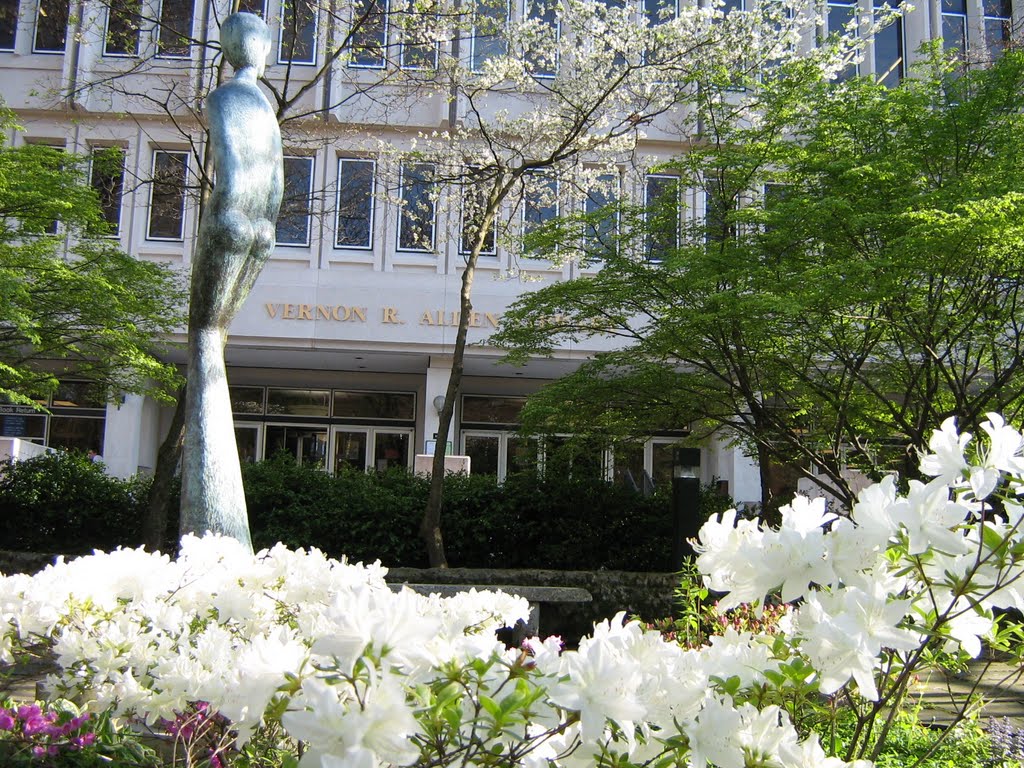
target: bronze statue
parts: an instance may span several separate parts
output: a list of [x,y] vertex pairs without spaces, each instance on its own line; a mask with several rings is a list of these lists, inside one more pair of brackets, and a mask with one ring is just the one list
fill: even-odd
[[221,44],[225,58],[235,68],[235,76],[209,93],[206,104],[209,129],[209,147],[215,171],[215,185],[202,214],[192,266],[188,338],[189,354],[182,470],[181,533],[211,531],[231,536],[251,547],[251,543],[223,354],[228,328],[274,248],[276,222],[283,192],[283,155],[280,131],[274,110],[258,85],[271,47],[270,31],[263,20],[249,12],[229,15],[221,27]]

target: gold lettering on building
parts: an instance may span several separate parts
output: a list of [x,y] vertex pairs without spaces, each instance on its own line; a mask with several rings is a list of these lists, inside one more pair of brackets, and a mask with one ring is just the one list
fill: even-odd
[[292,320],[304,320],[311,321],[320,319],[341,322],[360,322],[365,323],[367,319],[367,308],[341,305],[268,303],[264,304],[267,314],[271,319]]
[[401,321],[398,319],[397,308],[393,307],[382,307],[382,322],[386,324],[401,324]]

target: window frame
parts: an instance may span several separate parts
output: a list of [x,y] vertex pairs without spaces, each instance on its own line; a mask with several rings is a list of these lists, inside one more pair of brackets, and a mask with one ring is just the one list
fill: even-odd
[[[376,196],[377,170],[377,161],[373,158],[345,157],[338,157],[336,194],[335,203],[335,220],[334,249],[339,250],[350,250],[373,251],[375,244]],[[342,185],[342,168],[345,163],[362,164],[369,164],[371,168],[370,177],[370,186],[368,198],[369,206],[367,225],[367,244],[363,245],[343,244],[339,242],[339,235],[341,231],[340,222],[342,207],[341,203]]]
[[537,18],[544,22],[546,21],[545,16],[530,14],[532,4],[537,2],[544,3],[553,15],[553,24],[549,25],[554,29],[555,56],[550,69],[539,72],[533,70],[534,64],[529,51],[522,51],[522,59],[531,69],[529,76],[536,79],[552,79],[557,77],[560,67],[560,61],[559,48],[562,37],[561,19],[557,12],[558,6],[557,0],[522,0],[521,12],[523,21]]
[[416,247],[403,245],[404,224],[410,220],[407,202],[407,170],[410,166],[430,168],[432,173],[437,167],[431,163],[414,163],[402,162],[399,171],[399,195],[400,203],[397,207],[396,246],[397,252],[433,255],[437,253],[437,201],[436,196],[437,190],[435,181],[420,182],[428,187],[426,194],[430,207],[430,240],[429,247]]
[[[185,237],[185,228],[187,208],[187,184],[190,153],[184,150],[167,150],[155,149],[152,154],[151,170],[149,184],[149,194],[147,208],[146,240],[157,242],[183,242]],[[178,216],[179,234],[175,236],[153,235],[153,227],[154,199],[157,193],[157,184],[168,185],[172,183],[157,179],[157,164],[159,156],[174,157],[182,158],[180,185],[177,194],[179,201]]]
[[40,17],[44,15],[42,12],[44,3],[53,4],[51,0],[39,0],[36,4],[36,14],[34,18],[34,25],[32,37],[32,52],[41,55],[61,55],[66,52],[67,44],[67,31],[70,18],[70,3],[62,3],[58,0],[57,3],[61,8],[66,8],[64,17],[63,36],[60,41],[60,47],[44,48],[39,45],[39,33],[41,28]]
[[[504,10],[504,21],[502,25],[496,24],[499,19],[497,13],[493,16],[488,15],[483,17],[495,22],[496,32],[480,35],[478,19],[482,17],[479,11],[482,4],[489,0],[480,0],[474,8],[474,16],[471,34],[469,57],[470,70],[475,73],[482,72],[487,61],[500,56],[508,55],[506,36],[512,21],[512,0],[500,0],[501,5],[495,4],[490,10],[500,11],[503,4]],[[478,41],[482,39],[497,40],[504,50],[499,53],[487,55],[487,58],[479,59]]]
[[[278,36],[277,64],[281,65],[316,66],[318,58],[319,18],[319,7],[313,5],[307,0],[282,0]],[[290,9],[294,19],[298,18],[294,11],[295,3],[301,3],[312,12],[312,39],[310,43],[310,55],[309,59],[288,58],[285,48],[285,36],[287,31],[288,9]],[[290,47],[294,52],[302,35],[297,34]],[[304,25],[300,30],[305,31],[306,27]]]
[[0,8],[7,6],[4,11],[11,17],[4,23],[9,23],[10,45],[0,43],[0,52],[15,52],[17,47],[18,37],[18,30],[20,15],[20,6],[21,4],[19,0],[0,0]]
[[[126,59],[137,58],[141,51],[142,25],[142,15],[143,5],[142,0],[111,0],[106,7],[102,55],[105,57]],[[134,6],[134,18],[136,25],[134,32],[134,50],[130,51],[110,50],[111,40],[111,23],[115,15],[115,6],[119,10],[129,5]],[[119,2],[119,6],[114,5]]]
[[[127,168],[127,148],[122,145],[94,145],[90,147],[89,178],[89,183],[99,193],[101,210],[111,229],[105,236],[112,238],[120,238],[122,234],[122,226],[125,204],[124,198],[126,193],[124,188],[125,176]],[[104,202],[107,193],[104,188],[98,187],[96,175],[96,155],[101,152],[107,152],[112,150],[118,150],[121,156],[121,171],[118,182],[112,186],[117,193],[117,208],[116,221],[113,221]]]
[[654,256],[654,239],[651,235],[649,223],[650,208],[652,204],[650,193],[652,180],[666,180],[675,184],[675,222],[674,244],[669,249],[678,249],[682,243],[683,186],[682,179],[679,175],[653,172],[644,174],[644,220],[645,230],[643,258],[647,263],[660,263],[664,261],[664,256]]
[[[356,18],[355,14],[359,6],[373,4],[379,11],[381,29],[377,36],[379,40],[379,56],[375,57],[373,62],[357,60],[357,52],[369,50],[369,46],[363,45],[357,45],[356,36],[364,33],[365,30],[353,33],[349,41],[351,56],[347,64],[350,68],[381,70],[387,67],[389,40],[391,33],[389,0],[357,0],[353,6],[353,17],[349,25],[354,24]],[[367,14],[372,13],[368,9]]]
[[[472,183],[467,180],[460,188],[460,219],[458,244],[459,254],[464,256],[471,255],[472,247],[467,240],[467,226],[471,223],[467,218],[467,210],[473,196],[478,200],[482,196],[486,196],[486,192],[481,192],[477,184]],[[497,211],[490,225],[488,235],[490,242],[490,247],[480,251],[479,256],[494,258],[498,257],[497,240],[497,225],[500,211]]]
[[[180,60],[190,60],[192,55],[192,39],[195,23],[195,0],[160,0],[157,28],[154,35],[156,43],[156,57],[161,59]],[[171,20],[165,19],[165,11],[170,3],[180,3],[183,10],[187,10],[187,28],[179,31],[173,29],[170,25]],[[186,42],[177,46],[172,46],[164,41],[164,33],[169,30],[177,39],[184,39]],[[179,52],[175,52],[175,48],[184,48]]]
[[[275,247],[300,248],[309,248],[312,243],[313,192],[316,164],[316,155],[293,155],[285,154],[283,158],[284,174],[284,192],[281,209],[275,228]],[[299,215],[284,210],[285,206],[289,201],[288,188],[288,161],[297,160],[308,161],[308,178],[306,196],[305,221],[305,242],[290,242],[279,239],[283,219]]]

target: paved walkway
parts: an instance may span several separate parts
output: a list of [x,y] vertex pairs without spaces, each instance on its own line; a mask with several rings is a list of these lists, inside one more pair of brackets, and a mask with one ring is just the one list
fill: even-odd
[[912,693],[912,699],[921,705],[920,720],[925,724],[945,725],[952,721],[955,713],[960,711],[963,703],[971,697],[979,698],[982,707],[980,715],[983,721],[988,718],[1008,718],[1016,728],[1024,728],[1024,669],[1002,661],[981,659],[971,661],[967,672],[961,675],[952,675],[934,671],[922,677],[919,684]]

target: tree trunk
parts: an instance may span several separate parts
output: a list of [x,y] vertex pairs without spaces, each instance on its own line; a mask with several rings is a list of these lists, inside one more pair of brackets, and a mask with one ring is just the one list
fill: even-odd
[[[162,549],[168,541],[167,535],[170,512],[170,502],[174,479],[180,458],[183,442],[185,407],[185,385],[178,392],[176,407],[168,434],[159,448],[153,482],[150,489],[146,514],[142,522],[142,536],[144,545],[151,551]],[[174,510],[177,518],[178,511]]]

